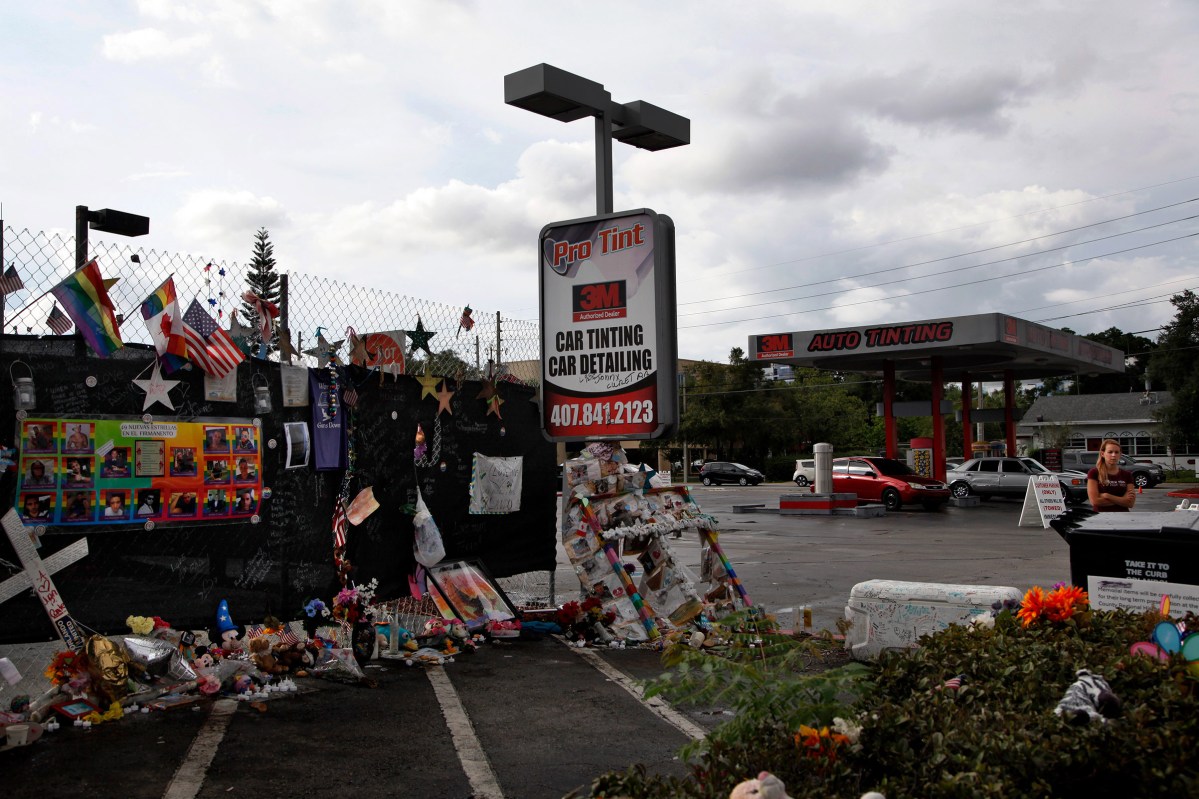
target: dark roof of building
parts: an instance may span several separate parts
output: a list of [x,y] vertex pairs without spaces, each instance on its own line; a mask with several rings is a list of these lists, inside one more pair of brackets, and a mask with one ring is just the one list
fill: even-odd
[[1026,412],[1022,421],[1023,425],[1112,421],[1154,421],[1154,412],[1171,403],[1171,393],[1166,391],[1079,395],[1055,395],[1039,397]]

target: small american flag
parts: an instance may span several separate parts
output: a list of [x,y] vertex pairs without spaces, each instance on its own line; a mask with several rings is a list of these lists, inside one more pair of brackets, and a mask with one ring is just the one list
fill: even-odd
[[291,645],[302,642],[293,630],[291,623],[286,623],[283,627],[281,631],[277,633],[276,638],[280,643]]
[[0,277],[0,290],[4,296],[14,292],[25,288],[25,285],[19,276],[14,266],[10,266]]
[[54,333],[58,335],[64,335],[70,332],[73,326],[72,320],[58,308],[56,303],[52,309],[46,321],[47,324]]
[[957,675],[945,681],[945,682],[941,687],[942,690],[948,690],[955,691],[960,690],[962,685],[963,675]]
[[359,399],[359,395],[355,388],[351,385],[346,387],[343,391],[342,399],[345,406],[353,408],[358,404]]
[[332,522],[332,528],[334,539],[334,545],[335,549],[340,549],[344,547],[346,542],[346,536],[348,525],[344,503],[340,497],[336,501]]
[[245,638],[247,641],[257,637],[261,637],[264,633],[264,625],[260,624],[254,624],[250,625],[247,625],[245,629]]
[[472,311],[469,305],[465,307],[460,319],[460,327],[458,333],[460,333],[464,329],[469,332],[475,324],[475,320],[471,317]]
[[217,322],[204,310],[198,300],[194,299],[183,317],[185,339],[187,340],[188,358],[201,367],[206,373],[222,378],[246,357],[233,341],[228,332],[218,326]]

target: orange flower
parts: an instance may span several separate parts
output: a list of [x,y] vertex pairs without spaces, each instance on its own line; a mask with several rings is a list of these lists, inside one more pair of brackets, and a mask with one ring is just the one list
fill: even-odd
[[1034,586],[1024,596],[1021,607],[1017,614],[1024,627],[1028,627],[1041,616],[1044,610],[1046,598],[1043,589],[1039,586]]
[[831,733],[827,726],[819,729],[801,725],[798,733],[793,736],[797,746],[804,750],[807,756],[814,759],[825,758],[831,761],[836,759],[836,750],[839,746],[850,742],[848,737],[840,733]]

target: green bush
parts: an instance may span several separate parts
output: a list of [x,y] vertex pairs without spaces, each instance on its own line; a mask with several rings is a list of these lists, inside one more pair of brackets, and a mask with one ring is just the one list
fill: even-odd
[[[1117,612],[1087,612],[1063,623],[1037,622],[1025,629],[1009,612],[1000,613],[993,627],[954,627],[920,639],[920,648],[886,656],[871,665],[855,664],[826,668],[833,649],[765,634],[763,647],[755,649],[733,641],[724,657],[668,649],[665,663],[674,669],[648,689],[675,699],[726,703],[737,713],[732,720],[682,751],[693,771],[691,780],[656,777],[639,768],[604,775],[593,783],[591,797],[726,797],[734,784],[767,769],[781,778],[794,799],[856,798],[873,789],[892,799],[919,797],[923,799],[1063,797],[1199,797],[1199,701],[1194,693],[1197,681],[1177,655],[1170,663],[1128,654],[1131,643],[1149,639],[1158,615]],[[1122,703],[1122,716],[1109,722],[1077,726],[1052,712],[1081,667],[1105,677]],[[837,715],[861,727],[857,742],[836,747],[835,758],[813,757],[795,744],[799,725],[823,727]],[[961,675],[961,690],[942,690],[946,679]],[[1199,629],[1199,618],[1187,617],[1192,629]]]

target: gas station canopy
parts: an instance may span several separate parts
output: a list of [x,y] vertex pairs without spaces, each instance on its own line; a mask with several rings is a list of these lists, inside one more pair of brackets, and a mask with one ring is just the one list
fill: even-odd
[[749,340],[750,356],[757,361],[856,373],[884,373],[889,365],[898,379],[926,382],[932,379],[934,358],[940,363],[940,379],[948,382],[1018,380],[1073,374],[1124,373],[1124,352],[1069,333],[997,312],[900,323],[847,328],[753,335]]

